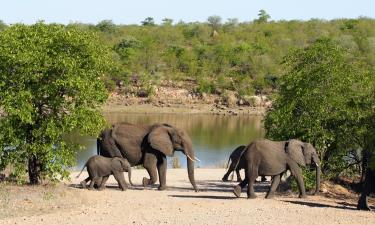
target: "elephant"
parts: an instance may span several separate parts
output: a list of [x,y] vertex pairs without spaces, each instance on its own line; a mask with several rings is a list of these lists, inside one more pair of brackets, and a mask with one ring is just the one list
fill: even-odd
[[252,142],[248,145],[243,153],[243,155],[245,162],[245,178],[239,185],[235,186],[233,191],[236,197],[240,197],[242,188],[244,188],[248,183],[247,192],[247,198],[256,198],[254,191],[254,182],[258,175],[272,176],[271,186],[265,198],[272,198],[276,189],[280,182],[281,176],[286,170],[290,170],[292,175],[296,178],[299,190],[299,197],[302,198],[306,197],[306,193],[301,168],[298,166],[305,166],[310,165],[316,168],[316,184],[315,193],[318,193],[320,188],[320,174],[321,176],[320,161],[318,155],[314,147],[309,143],[298,141],[300,140],[293,139],[286,141],[274,141],[266,139],[258,140]]
[[127,159],[131,166],[142,165],[148,172],[150,178],[143,177],[142,183],[144,187],[155,184],[157,180],[157,173],[158,175],[160,184],[157,190],[166,190],[167,156],[173,156],[175,151],[181,151],[186,155],[188,176],[191,184],[196,192],[198,191],[194,176],[194,162],[200,160],[195,157],[191,139],[185,131],[174,127],[168,124],[162,124],[158,123],[151,125],[136,125],[124,122],[120,122],[113,125],[102,132],[97,140],[98,150],[99,154],[108,157],[122,157]]
[[[369,206],[368,205],[368,197],[371,193],[375,193],[375,168],[373,168],[369,165],[365,165],[366,172],[365,174],[364,185],[357,205],[357,209],[362,210],[366,210],[370,211],[371,210]],[[369,151],[366,157],[364,157],[365,163],[369,162],[373,164],[374,157],[373,156]]]
[[126,190],[128,186],[123,176],[123,172],[128,172],[129,182],[132,186],[131,177],[131,167],[129,163],[126,159],[117,157],[111,158],[105,157],[97,155],[90,157],[76,178],[80,176],[86,166],[88,171],[89,177],[82,181],[81,184],[83,188],[86,188],[86,183],[91,180],[89,187],[90,191],[94,186],[94,184],[97,184],[98,190],[102,190],[105,188],[105,184],[108,179],[110,175],[113,175],[118,183],[121,190],[124,191]]
[[[246,147],[245,145],[240,145],[242,146],[238,146],[231,154],[228,160],[226,168],[230,167],[229,168],[224,176],[223,175],[222,181],[226,182],[227,181],[230,174],[234,171],[236,172],[237,178],[237,182],[241,182],[242,180],[240,174],[240,170],[245,168],[245,161],[243,157],[241,157],[243,152],[244,151]],[[262,182],[266,181],[266,180],[265,176],[262,176],[261,180]],[[229,162],[229,161],[231,161],[230,165]]]

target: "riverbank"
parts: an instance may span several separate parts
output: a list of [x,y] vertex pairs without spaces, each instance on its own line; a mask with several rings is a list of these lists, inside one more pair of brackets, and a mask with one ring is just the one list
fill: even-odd
[[227,92],[223,95],[209,94],[198,94],[190,92],[186,89],[166,86],[168,87],[156,87],[153,95],[145,97],[140,97],[133,94],[118,94],[116,91],[111,93],[106,103],[102,108],[102,111],[108,113],[112,112],[131,113],[167,113],[200,114],[229,115],[264,115],[268,107],[271,107],[271,101],[265,96],[251,96],[239,97],[235,92]]
[[[156,187],[143,189],[141,185],[142,177],[148,173],[143,169],[133,169],[133,182],[135,186],[123,192],[118,189],[115,180],[111,176],[104,191],[91,191],[79,188],[79,182],[86,177],[87,173],[83,173],[80,178],[76,179],[77,172],[71,173],[71,181],[54,189],[42,186],[34,187],[12,187],[4,191],[4,186],[1,192],[0,224],[92,224],[299,224],[375,224],[375,213],[356,210],[357,195],[350,192],[342,192],[335,195],[328,195],[324,193],[318,196],[309,196],[305,199],[298,199],[297,194],[277,195],[273,200],[264,199],[265,193],[269,186],[269,182],[256,183],[255,190],[259,198],[247,200],[245,190],[240,198],[235,198],[232,192],[235,182],[222,182],[221,178],[224,173],[225,169],[202,169],[198,168],[195,172],[196,180],[201,192],[195,193],[189,183],[185,169],[168,169],[167,176],[167,184],[169,188],[165,191],[157,191]],[[340,189],[333,186],[333,190]]]

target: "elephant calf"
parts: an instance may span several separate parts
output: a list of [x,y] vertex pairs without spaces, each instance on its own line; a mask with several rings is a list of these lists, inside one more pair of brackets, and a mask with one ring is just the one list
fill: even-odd
[[113,175],[118,183],[122,191],[126,190],[128,186],[123,176],[123,172],[128,172],[129,181],[132,185],[131,178],[131,167],[128,161],[124,158],[115,157],[113,158],[109,158],[98,155],[90,157],[84,166],[81,171],[77,176],[77,178],[79,177],[85,167],[87,167],[87,172],[88,170],[89,177],[82,181],[81,184],[85,189],[86,183],[91,180],[89,187],[90,191],[94,186],[94,184],[97,184],[99,190],[103,190],[105,188],[105,184],[108,179],[110,175]]
[[[244,159],[244,157],[242,157],[243,153],[245,150],[246,146],[242,145],[240,146],[238,146],[231,154],[228,160],[226,168],[228,168],[228,169],[225,175],[223,176],[222,181],[228,181],[228,178],[231,173],[235,170],[237,177],[237,182],[241,182],[242,181],[239,170],[244,169],[245,169],[246,163]],[[262,176],[261,180],[262,182],[266,181],[266,180],[265,176]],[[229,163],[230,161],[230,165]],[[229,165],[229,169],[228,167]]]

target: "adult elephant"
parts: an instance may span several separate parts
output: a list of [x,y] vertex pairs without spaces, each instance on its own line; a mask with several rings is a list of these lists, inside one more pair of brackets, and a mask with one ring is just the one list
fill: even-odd
[[272,176],[272,180],[270,189],[265,198],[272,198],[276,189],[280,182],[281,176],[286,170],[290,170],[293,176],[296,178],[300,194],[299,197],[305,197],[306,193],[302,173],[301,166],[313,165],[316,169],[316,186],[315,193],[319,192],[320,184],[320,173],[321,175],[320,162],[317,153],[314,147],[309,143],[302,142],[294,139],[287,141],[273,141],[265,139],[254,141],[248,145],[243,153],[246,165],[245,168],[245,179],[238,185],[234,189],[234,194],[238,197],[240,197],[242,188],[244,188],[248,183],[247,194],[248,198],[256,198],[253,185],[258,175]]
[[110,128],[103,131],[97,141],[98,147],[98,154],[108,157],[123,157],[127,159],[132,166],[141,165],[149,172],[150,179],[144,177],[142,182],[143,186],[152,185],[157,181],[157,175],[158,173],[160,183],[159,190],[166,190],[166,181],[167,161],[166,156],[173,156],[175,151],[181,151],[187,156],[187,167],[189,179],[195,191],[198,192],[194,176],[194,163],[196,159],[192,146],[192,142],[187,133],[183,130],[179,129],[167,124],[155,124],[148,126],[135,125],[128,123],[116,123]]

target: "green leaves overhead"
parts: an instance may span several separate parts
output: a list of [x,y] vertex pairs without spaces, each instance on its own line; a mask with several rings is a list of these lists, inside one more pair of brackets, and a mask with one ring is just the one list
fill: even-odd
[[293,138],[298,138],[313,143],[318,149],[325,169],[329,171],[342,162],[345,167],[350,161],[343,161],[343,157],[348,157],[354,149],[361,150],[365,148],[368,125],[368,119],[373,113],[370,108],[374,105],[374,101],[371,97],[374,86],[373,77],[360,62],[351,57],[350,53],[329,39],[319,39],[307,48],[293,50],[284,58],[285,74],[280,78],[279,91],[274,102],[272,109],[268,111],[265,120],[266,135],[277,140]]
[[[105,123],[97,108],[107,100],[107,92],[103,83],[102,78],[111,66],[109,51],[99,41],[95,34],[80,31],[73,27],[66,27],[62,25],[38,23],[30,26],[19,24],[13,25],[0,33],[0,104],[6,115],[0,119],[0,129],[7,132],[2,132],[0,138],[0,150],[1,166],[11,163],[23,167],[30,156],[36,157],[41,164],[40,172],[53,178],[59,174],[64,178],[67,174],[63,171],[74,162],[74,153],[79,149],[75,145],[64,141],[62,137],[65,133],[76,131],[82,134],[96,135]],[[6,150],[11,147],[12,151]]]

